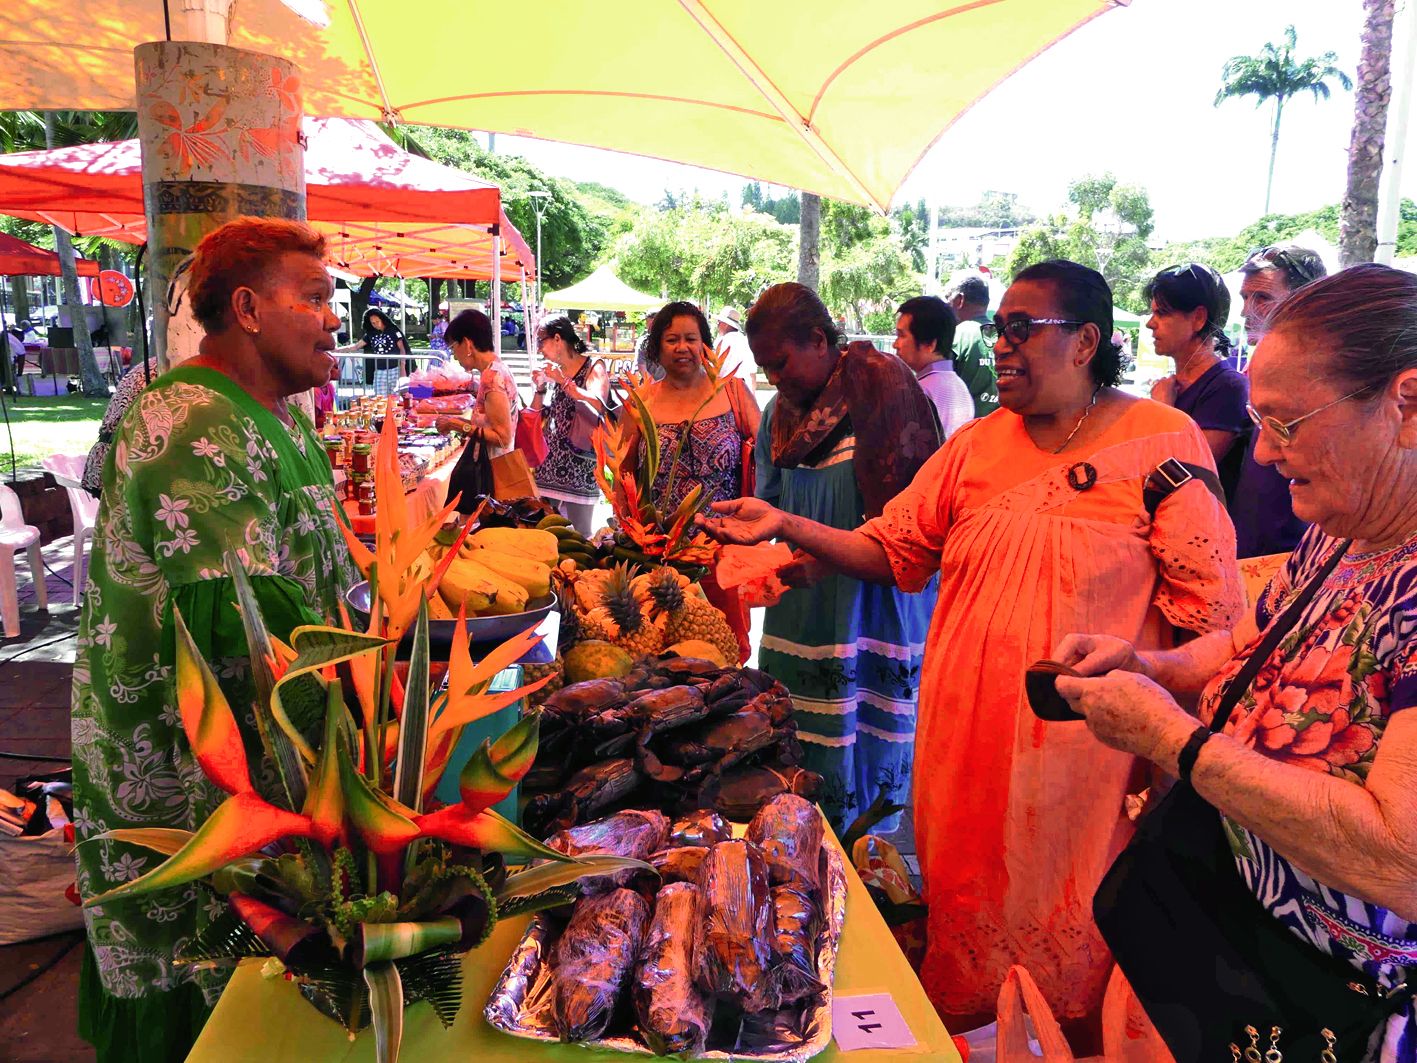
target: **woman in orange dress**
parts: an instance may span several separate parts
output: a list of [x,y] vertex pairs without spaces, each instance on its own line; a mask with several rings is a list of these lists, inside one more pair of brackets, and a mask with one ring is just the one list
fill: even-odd
[[750,499],[718,505],[708,529],[725,541],[787,540],[848,574],[916,591],[940,573],[939,594],[924,655],[914,767],[914,823],[930,920],[922,981],[947,1025],[962,1030],[989,1021],[1009,965],[1026,965],[1060,1019],[1074,1019],[1079,1048],[1090,1050],[1112,962],[1090,915],[1093,891],[1131,831],[1123,799],[1141,784],[1138,758],[1099,747],[1080,723],[1043,723],[1032,715],[1023,696],[1023,671],[1072,630],[1106,630],[1153,647],[1171,645],[1176,628],[1198,633],[1225,628],[1241,605],[1232,529],[1221,504],[1199,480],[1174,489],[1149,513],[1142,490],[1151,471],[1168,458],[1215,470],[1205,438],[1185,414],[1117,390],[1122,365],[1112,337],[1112,295],[1100,274],[1071,262],[1047,262],[1024,270],[1007,292],[993,329],[1001,408],[958,431],[881,514],[853,532],[824,528]]

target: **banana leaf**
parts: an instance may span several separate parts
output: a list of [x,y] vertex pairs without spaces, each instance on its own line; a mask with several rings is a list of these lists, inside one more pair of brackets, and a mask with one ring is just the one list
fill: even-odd
[[340,684],[333,682],[328,685],[326,723],[318,762],[311,778],[303,811],[311,820],[313,837],[328,849],[339,843],[347,842],[345,827],[345,801],[340,779],[339,752],[345,743],[344,724],[352,730],[343,701]]
[[[403,1033],[404,993],[398,969],[393,963],[383,963],[364,968],[363,977],[369,991],[370,1010],[375,1033],[376,1063],[397,1063]],[[385,423],[393,423],[391,416]]]
[[429,623],[427,598],[420,598],[402,715],[399,722],[399,742],[393,792],[394,799],[415,813],[422,812],[427,748],[429,735]]
[[223,566],[231,579],[247,640],[249,661],[256,692],[253,708],[258,731],[265,754],[275,767],[286,808],[293,810],[302,807],[306,798],[307,775],[297,747],[277,722],[271,709],[275,680],[269,665],[273,652],[270,637],[261,615],[258,602],[241,558],[232,548],[223,552]]
[[575,883],[581,878],[602,876],[625,870],[638,870],[656,873],[652,865],[634,858],[610,855],[585,855],[577,858],[575,863],[543,863],[509,874],[504,882],[495,892],[501,914],[505,918],[507,905],[516,900],[529,898]]
[[382,923],[360,923],[350,941],[350,958],[356,967],[366,968],[414,955],[431,949],[449,947],[459,942],[463,935],[462,923],[456,916],[447,916],[436,919],[412,922]]

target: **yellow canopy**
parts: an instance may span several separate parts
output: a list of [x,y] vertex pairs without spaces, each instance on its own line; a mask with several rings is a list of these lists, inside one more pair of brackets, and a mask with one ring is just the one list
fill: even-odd
[[567,288],[546,294],[543,299],[545,309],[588,309],[633,312],[646,312],[656,310],[667,301],[662,298],[642,293],[625,284],[614,274],[612,265],[606,264],[598,268],[587,278]]
[[[1027,61],[1085,22],[1127,0],[881,0],[816,0],[777,4],[756,0],[544,0],[528,4],[471,4],[464,0],[239,0],[231,5],[228,44],[287,58],[301,67],[307,113],[480,129],[600,147],[698,165],[885,209],[917,161],[958,116]],[[164,0],[107,0],[99,5],[10,0],[0,7],[0,109],[134,109],[132,48],[164,37]],[[170,1],[174,39],[183,37],[181,5]],[[296,8],[328,22],[323,28],[295,13]]]

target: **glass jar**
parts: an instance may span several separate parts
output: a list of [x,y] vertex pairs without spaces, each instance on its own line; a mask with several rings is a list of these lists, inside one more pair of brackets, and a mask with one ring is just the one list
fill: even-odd
[[368,443],[356,443],[351,447],[350,462],[350,471],[356,473],[371,473],[373,466],[373,446]]

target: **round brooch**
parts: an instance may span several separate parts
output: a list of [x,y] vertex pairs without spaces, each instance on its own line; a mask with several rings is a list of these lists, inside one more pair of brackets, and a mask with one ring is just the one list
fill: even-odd
[[1089,462],[1077,462],[1069,468],[1066,475],[1069,485],[1078,492],[1083,492],[1094,486],[1097,480],[1097,470]]

